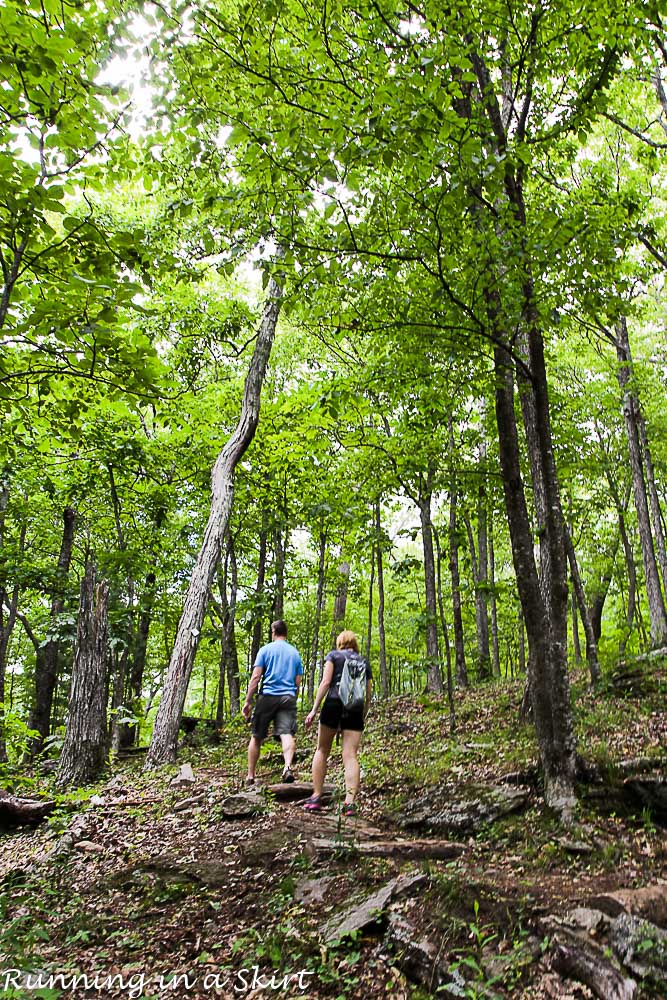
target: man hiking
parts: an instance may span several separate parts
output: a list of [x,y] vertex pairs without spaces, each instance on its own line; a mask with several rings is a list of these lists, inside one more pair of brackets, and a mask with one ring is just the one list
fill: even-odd
[[[283,620],[277,620],[271,626],[272,641],[259,650],[249,684],[242,712],[246,721],[252,716],[252,734],[248,747],[248,769],[246,784],[253,785],[256,779],[256,770],[262,743],[268,734],[269,726],[273,722],[273,732],[281,741],[285,766],[282,776],[282,782],[294,782],[292,767],[295,750],[297,696],[303,672],[302,660],[296,648],[287,641],[287,626]],[[258,687],[260,691],[253,712],[252,701]]]

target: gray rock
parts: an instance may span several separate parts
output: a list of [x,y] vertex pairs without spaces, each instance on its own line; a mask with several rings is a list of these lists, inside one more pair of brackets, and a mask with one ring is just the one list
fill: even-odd
[[450,981],[447,962],[441,956],[441,942],[422,935],[411,920],[409,915],[399,906],[395,905],[390,907],[388,914],[388,924],[385,941],[395,956],[395,963],[411,981],[424,986],[433,993],[437,988]]
[[178,775],[173,778],[170,782],[170,786],[175,787],[188,787],[196,782],[191,764],[186,763],[180,766]]
[[264,810],[266,805],[264,800],[260,794],[253,790],[253,791],[239,793],[229,796],[222,801],[221,806],[221,810],[223,818],[228,819],[238,819],[250,817]]
[[588,904],[601,910],[609,916],[616,917],[625,912],[644,919],[663,929],[667,929],[667,882],[659,882],[651,885],[636,889],[619,889],[613,892],[605,893],[588,900]]
[[319,879],[304,879],[298,882],[294,891],[294,897],[296,901],[307,905],[311,903],[319,902],[323,901],[330,886],[335,880],[331,876]]
[[667,984],[667,932],[653,924],[624,912],[612,922],[609,933],[609,942],[615,953],[624,966],[639,977],[652,979]]
[[526,789],[480,784],[471,784],[466,786],[437,786],[425,794],[407,803],[398,817],[398,822],[405,828],[420,828],[441,832],[450,832],[458,835],[473,833],[502,816],[524,808],[530,795]]
[[667,781],[661,777],[636,777],[625,779],[624,788],[639,805],[649,809],[654,818],[663,820],[667,819]]
[[318,930],[325,944],[332,944],[347,935],[362,929],[370,924],[375,923],[393,898],[428,881],[428,875],[415,872],[399,876],[365,897],[356,900],[335,914]]

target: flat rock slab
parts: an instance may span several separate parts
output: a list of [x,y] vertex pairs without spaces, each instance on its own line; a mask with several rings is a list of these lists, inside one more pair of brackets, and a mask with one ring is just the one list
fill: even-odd
[[525,807],[530,796],[527,789],[481,784],[471,784],[466,786],[437,786],[406,804],[398,817],[399,824],[407,829],[422,829],[459,834],[472,834],[502,816],[518,811]]
[[413,872],[398,876],[380,888],[361,898],[354,901],[336,913],[318,930],[324,944],[331,945],[345,936],[360,930],[378,920],[391,900],[428,882],[428,876],[420,872]]
[[331,812],[319,812],[311,813],[297,808],[289,817],[286,824],[289,829],[310,839],[321,837],[335,838],[339,834],[344,834],[365,840],[372,839],[381,839],[387,836],[385,832],[363,820],[359,816],[349,817],[338,815],[337,811]]

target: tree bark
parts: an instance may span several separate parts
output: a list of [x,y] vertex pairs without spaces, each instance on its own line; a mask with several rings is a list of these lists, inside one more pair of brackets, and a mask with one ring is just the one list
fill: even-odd
[[656,648],[667,644],[667,615],[657,565],[647,498],[638,427],[638,403],[631,389],[632,361],[626,319],[621,316],[616,325],[616,346],[619,363],[617,378],[623,395],[622,406],[627,435],[635,504],[643,561],[649,616],[651,645]]
[[[46,739],[50,733],[51,714],[58,670],[59,640],[51,637],[47,642],[38,646],[36,657],[33,703],[29,717],[29,728],[38,732],[39,736],[32,740],[29,747],[29,756],[34,756],[40,752]],[[63,531],[57,565],[54,589],[51,595],[50,620],[50,627],[52,634],[57,625],[58,617],[63,613],[65,606],[65,586],[71,562],[75,530],[76,514],[73,508],[66,506],[63,511]]]
[[68,787],[79,787],[98,778],[104,768],[108,751],[106,717],[108,651],[108,614],[109,586],[105,581],[95,584],[95,566],[89,561],[81,586],[75,650],[65,739],[57,773],[57,785],[60,789]]
[[253,438],[259,418],[261,391],[279,314],[281,289],[273,279],[269,283],[268,296],[245,383],[241,414],[236,428],[223,448],[213,468],[211,511],[189,586],[175,641],[145,767],[153,768],[175,760],[179,726],[205,614],[208,595],[220,554],[221,546],[229,521],[233,498],[233,483],[235,467]]

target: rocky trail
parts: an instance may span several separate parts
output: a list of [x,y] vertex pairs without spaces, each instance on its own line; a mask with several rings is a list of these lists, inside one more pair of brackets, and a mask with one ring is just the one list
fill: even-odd
[[602,766],[594,741],[581,774],[581,809],[575,826],[563,830],[543,807],[529,730],[517,730],[492,689],[460,700],[458,733],[447,734],[445,705],[395,701],[375,711],[364,743],[361,815],[344,818],[339,811],[340,764],[331,767],[327,806],[320,815],[303,813],[311,748],[300,746],[298,782],[290,786],[273,782],[282,769],[278,751],[267,747],[261,761],[261,788],[243,788],[244,730],[229,732],[220,747],[182,747],[181,766],[145,776],[133,760],[117,762],[112,777],[76,803],[60,803],[46,822],[9,833],[3,838],[0,997],[205,997],[418,998],[432,995],[470,997],[598,997],[610,1000],[665,996],[667,975],[667,901],[664,762],[665,712],[626,700],[613,719],[618,745],[613,767]]

